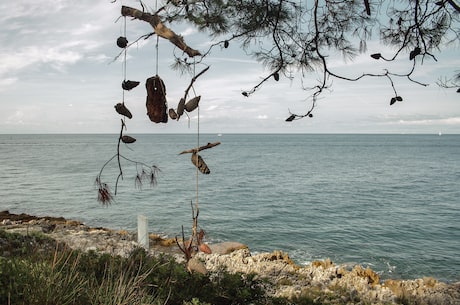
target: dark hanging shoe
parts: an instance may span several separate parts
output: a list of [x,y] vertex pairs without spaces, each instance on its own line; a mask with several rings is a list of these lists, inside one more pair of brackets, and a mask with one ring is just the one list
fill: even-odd
[[130,144],[130,143],[134,143],[136,140],[136,139],[132,137],[127,135],[123,135],[121,139],[123,143]]
[[125,103],[119,103],[114,106],[116,111],[120,114],[129,118],[130,119],[132,118],[132,114],[131,113],[126,107],[124,104]]
[[177,114],[174,109],[170,108],[169,111],[169,116],[172,120],[176,120],[177,118]]
[[138,81],[137,81],[126,80],[122,82],[122,87],[124,90],[128,90],[128,91],[136,87],[141,83]]

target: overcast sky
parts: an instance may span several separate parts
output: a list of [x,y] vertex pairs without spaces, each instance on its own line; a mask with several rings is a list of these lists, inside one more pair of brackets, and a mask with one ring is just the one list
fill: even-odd
[[[116,38],[124,33],[122,19],[118,20],[121,4],[139,8],[138,1],[82,0],[13,0],[0,3],[0,133],[119,133],[120,117],[114,110],[114,105],[122,100],[121,84],[123,77],[121,61],[112,61],[121,51],[116,45]],[[414,78],[431,85],[423,87],[402,79],[396,81],[397,91],[405,100],[390,107],[389,102],[393,92],[386,78],[370,79],[352,83],[333,79],[333,89],[321,96],[312,118],[286,123],[289,112],[304,113],[309,106],[308,93],[300,89],[300,79],[291,81],[282,77],[278,83],[273,80],[266,83],[252,97],[246,98],[240,92],[250,89],[269,73],[232,43],[228,49],[216,48],[204,62],[211,67],[194,85],[195,93],[201,95],[200,110],[200,131],[207,133],[259,132],[308,133],[460,133],[460,94],[454,89],[442,89],[434,83],[441,77],[452,77],[460,68],[459,46],[435,54],[439,62],[427,58],[422,66],[418,66]],[[127,79],[140,81],[141,85],[125,94],[125,103],[133,114],[133,119],[126,121],[129,133],[182,133],[197,132],[197,112],[192,113],[189,120],[184,115],[179,122],[170,120],[167,124],[156,124],[149,121],[145,106],[145,80],[156,74],[155,36],[148,40],[143,40],[128,50]],[[165,81],[169,106],[175,108],[191,78],[170,69],[173,59],[172,52],[181,56],[181,51],[173,48],[168,41],[160,40],[158,69],[160,77]],[[385,51],[376,43],[369,43],[369,51],[352,62],[331,61],[331,69],[349,76],[358,76],[364,72],[382,73],[384,66],[370,58],[368,54]],[[203,52],[210,43],[209,39],[183,25],[170,24],[171,29],[182,35],[190,46]],[[150,25],[141,21],[127,19],[128,40],[133,41],[142,35],[152,32]],[[406,71],[411,68],[409,60],[405,58],[393,64],[394,71]],[[318,76],[313,73],[305,80],[314,82]],[[206,66],[198,65],[195,71],[200,72]]]

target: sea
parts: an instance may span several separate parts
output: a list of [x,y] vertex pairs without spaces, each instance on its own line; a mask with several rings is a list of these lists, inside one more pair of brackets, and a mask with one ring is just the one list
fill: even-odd
[[[460,135],[370,134],[135,134],[136,142],[118,146],[118,134],[66,134],[0,135],[0,210],[44,216],[60,216],[81,221],[90,226],[136,231],[138,214],[148,218],[149,231],[172,237],[190,234],[193,210],[199,209],[198,225],[205,231],[207,242],[237,241],[248,245],[253,253],[281,250],[288,253],[297,264],[304,264],[329,258],[336,264],[360,265],[371,268],[384,278],[411,279],[429,276],[445,282],[460,282]],[[199,152],[212,173],[206,175],[197,171],[191,160],[191,153],[179,153],[193,148],[216,142],[221,144]],[[103,205],[97,201],[98,190],[95,182],[98,175],[116,196],[111,204]],[[152,166],[158,167],[153,188],[147,180],[140,186],[135,177]],[[120,165],[116,155],[119,147]]]

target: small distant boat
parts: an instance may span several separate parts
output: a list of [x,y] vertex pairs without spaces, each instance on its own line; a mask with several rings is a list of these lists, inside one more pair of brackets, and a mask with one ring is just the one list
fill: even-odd
[[222,133],[218,133],[217,136],[220,137],[222,136]]
[[442,136],[442,132],[439,132],[438,135],[441,136]]

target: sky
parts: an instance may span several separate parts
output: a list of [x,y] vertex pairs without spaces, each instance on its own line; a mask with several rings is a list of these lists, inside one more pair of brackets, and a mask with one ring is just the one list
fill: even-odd
[[[156,54],[156,35],[147,40],[141,40],[127,51],[126,78],[142,82],[138,87],[124,94],[125,103],[132,113],[134,118],[125,120],[129,133],[216,133],[437,133],[460,133],[460,94],[454,89],[441,88],[435,83],[440,78],[451,77],[460,70],[459,44],[434,54],[438,62],[428,58],[418,65],[413,79],[430,84],[424,87],[399,78],[395,82],[398,93],[405,100],[390,107],[390,99],[394,94],[386,78],[374,78],[356,82],[350,82],[334,79],[332,88],[320,97],[312,117],[285,123],[291,112],[304,114],[310,106],[309,93],[301,89],[301,79],[290,80],[282,76],[279,82],[271,80],[263,84],[259,90],[247,99],[240,93],[249,90],[270,72],[252,58],[247,56],[235,42],[227,49],[216,47],[203,63],[196,66],[196,74],[208,65],[210,69],[195,82],[192,94],[201,95],[200,108],[177,121],[169,120],[168,124],[156,124],[147,119],[145,103],[146,95],[145,80],[158,72],[165,84],[169,107],[175,108],[191,80],[191,75],[182,75],[170,67],[174,60],[173,54],[183,56],[182,52],[163,39],[158,40],[158,62]],[[121,116],[114,111],[114,105],[124,100],[121,84],[124,78],[122,61],[114,59],[122,50],[116,46],[116,39],[123,34],[123,18],[119,19],[121,4],[139,8],[139,1],[83,0],[17,0],[0,2],[0,133],[119,133]],[[330,69],[351,77],[365,73],[381,73],[386,66],[370,57],[369,53],[391,52],[372,40],[368,45],[368,51],[351,62],[345,62],[340,58],[330,60]],[[181,34],[191,47],[204,52],[212,42],[209,37],[184,24],[168,24],[176,33]],[[142,21],[127,19],[127,39],[133,41],[145,34],[152,32],[150,25]],[[406,71],[412,67],[406,57],[390,65],[392,71]],[[314,73],[305,77],[304,82],[313,84],[319,77]],[[154,2],[143,1],[154,6]]]

